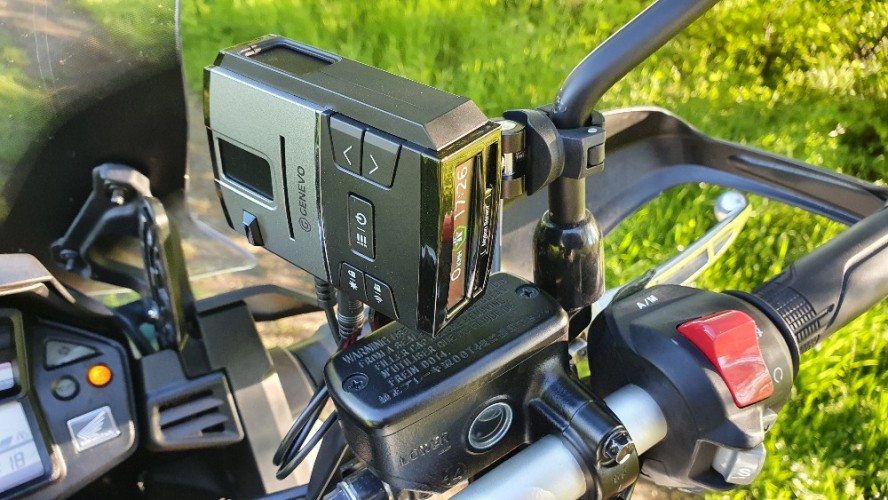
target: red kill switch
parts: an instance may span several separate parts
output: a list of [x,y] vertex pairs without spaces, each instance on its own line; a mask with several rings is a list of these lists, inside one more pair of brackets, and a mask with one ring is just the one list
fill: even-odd
[[727,385],[737,406],[741,408],[766,399],[773,394],[773,382],[759,347],[755,322],[748,314],[735,310],[726,310],[687,322],[679,326],[677,330],[699,348],[714,366]]

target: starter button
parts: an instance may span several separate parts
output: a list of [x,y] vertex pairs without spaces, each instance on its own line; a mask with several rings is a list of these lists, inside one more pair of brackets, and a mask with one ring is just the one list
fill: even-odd
[[737,406],[741,408],[766,399],[773,394],[773,383],[759,347],[755,322],[748,314],[735,310],[726,310],[684,323],[676,329],[699,348],[716,369],[727,385]]

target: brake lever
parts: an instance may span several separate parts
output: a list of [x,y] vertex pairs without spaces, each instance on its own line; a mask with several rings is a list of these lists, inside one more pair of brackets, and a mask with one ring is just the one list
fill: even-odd
[[617,287],[607,290],[603,296],[592,305],[592,318],[596,317],[600,312],[612,303],[634,294],[643,289],[663,284],[687,285],[711,266],[726,252],[745,226],[751,213],[751,207],[746,196],[736,191],[727,191],[719,196],[715,204],[714,210],[718,223],[700,238],[683,251],[636,279]]

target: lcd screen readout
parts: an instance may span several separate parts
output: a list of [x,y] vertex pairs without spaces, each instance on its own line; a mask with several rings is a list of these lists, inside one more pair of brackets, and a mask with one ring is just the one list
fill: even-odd
[[0,497],[5,492],[13,488],[43,475],[44,467],[33,436],[32,431],[25,414],[22,404],[16,401],[0,405]]
[[466,271],[469,240],[469,228],[473,175],[475,162],[475,158],[471,158],[456,167],[453,176],[454,193],[453,198],[453,211],[450,221],[452,225],[452,255],[447,308],[451,309],[465,298]]

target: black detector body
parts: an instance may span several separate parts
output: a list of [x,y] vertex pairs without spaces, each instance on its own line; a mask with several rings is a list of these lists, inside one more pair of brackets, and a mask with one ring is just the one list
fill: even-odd
[[230,226],[244,233],[252,244],[262,246],[406,326],[434,335],[485,289],[492,262],[501,178],[500,127],[486,118],[474,102],[278,36],[269,36],[222,51],[213,65],[205,70],[205,114],[218,192]]

